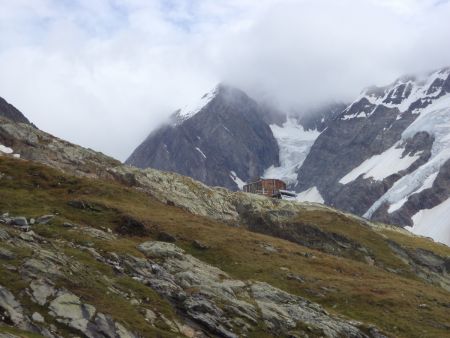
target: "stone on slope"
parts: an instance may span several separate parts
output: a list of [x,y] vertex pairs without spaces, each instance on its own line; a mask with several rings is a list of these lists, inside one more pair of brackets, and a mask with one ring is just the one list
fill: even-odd
[[14,253],[7,249],[6,248],[0,247],[0,259],[8,260],[12,260],[15,259],[16,255]]
[[15,225],[23,227],[28,226],[28,222],[26,218],[24,217],[14,217],[12,220],[12,224]]
[[50,314],[55,317],[61,322],[72,328],[86,333],[90,320],[94,317],[96,310],[92,305],[82,303],[79,297],[71,293],[61,291],[53,301],[49,305]]
[[36,219],[36,223],[39,224],[47,224],[52,220],[53,220],[55,216],[50,214],[49,215],[45,215],[41,216],[40,217]]
[[20,327],[24,327],[25,322],[25,318],[23,312],[23,308],[10,291],[4,287],[0,285],[0,317],[1,321],[13,324],[15,326]]
[[56,294],[56,291],[52,283],[51,284],[48,280],[42,279],[37,279],[39,280],[35,280],[30,283],[30,287],[32,296],[32,299],[38,304],[42,306],[46,304],[48,299]]

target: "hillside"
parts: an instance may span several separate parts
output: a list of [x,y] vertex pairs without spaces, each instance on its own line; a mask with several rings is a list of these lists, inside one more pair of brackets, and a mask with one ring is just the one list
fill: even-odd
[[[448,322],[450,306],[449,248],[394,227],[373,223],[322,205],[275,200],[206,186],[190,178],[152,169],[143,170],[123,165],[108,157],[55,138],[31,126],[0,118],[0,143],[21,155],[20,159],[7,154],[0,155],[0,210],[2,214],[0,228],[0,332],[7,337],[65,337],[82,335],[88,337],[246,337],[282,336],[289,337],[443,337],[450,333]],[[35,220],[28,232],[21,217]]]

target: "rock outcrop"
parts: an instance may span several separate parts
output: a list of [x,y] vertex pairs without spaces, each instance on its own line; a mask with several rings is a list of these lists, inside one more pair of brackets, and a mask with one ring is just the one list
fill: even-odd
[[2,116],[11,120],[15,122],[23,123],[31,125],[30,121],[17,109],[12,105],[2,98],[0,96],[0,116]]

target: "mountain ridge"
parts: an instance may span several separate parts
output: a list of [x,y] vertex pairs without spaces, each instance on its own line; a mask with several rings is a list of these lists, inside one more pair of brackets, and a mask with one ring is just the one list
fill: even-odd
[[[445,179],[439,179],[440,187],[434,186],[430,178],[437,174],[450,157],[445,152],[445,129],[442,123],[450,118],[446,115],[450,108],[448,100],[450,89],[450,68],[445,68],[429,73],[427,77],[419,79],[413,76],[403,77],[386,87],[369,88],[336,119],[317,139],[298,174],[299,185],[295,190],[302,191],[315,186],[323,196],[326,203],[348,211],[374,219],[406,226],[414,226],[414,215],[420,211],[443,202],[450,196],[443,192],[448,183]],[[431,228],[427,230],[420,226],[424,235],[434,233]],[[414,193],[418,194],[409,203],[405,203]],[[440,240],[450,243],[445,234]],[[427,189],[432,189],[435,193],[429,194]]]
[[279,163],[279,157],[278,146],[268,126],[264,121],[265,116],[269,114],[267,108],[260,105],[240,90],[221,84],[203,97],[199,106],[177,111],[172,115],[170,123],[152,132],[147,138],[132,154],[125,162],[142,168],[148,167],[175,172],[192,177],[212,186],[223,186],[235,191],[239,189],[238,183],[262,175],[265,169],[271,165]]

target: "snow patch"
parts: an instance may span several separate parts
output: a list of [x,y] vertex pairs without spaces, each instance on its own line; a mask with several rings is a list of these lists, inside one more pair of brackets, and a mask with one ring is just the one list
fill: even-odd
[[340,179],[339,183],[346,185],[359,177],[359,176],[364,174],[363,178],[373,178],[374,180],[381,181],[391,175],[406,169],[414,163],[419,158],[419,154],[412,156],[402,156],[404,149],[402,148],[397,148],[399,144],[398,143],[381,154],[373,156],[365,161],[346,175]]
[[246,183],[238,177],[235,171],[231,171],[230,174],[231,179],[237,184],[240,190],[243,190],[243,188]]
[[297,172],[306,158],[313,144],[320,134],[320,132],[316,130],[305,130],[303,126],[294,118],[287,118],[286,122],[281,126],[275,125],[277,124],[269,125],[278,144],[280,152],[280,166],[276,167],[272,166],[265,171],[263,175],[264,178],[276,178],[282,180],[288,185],[295,185],[297,182]]
[[217,94],[219,89],[218,86],[211,91],[205,94],[197,101],[183,107],[183,108],[176,112],[176,116],[177,122],[175,123],[179,124],[189,119],[195,115],[203,109],[206,105],[210,103]]
[[324,200],[316,186],[313,187],[302,192],[297,194],[296,200],[302,202],[312,202],[324,204]]
[[203,159],[207,159],[207,157],[200,148],[196,147],[194,148],[205,158]]
[[0,145],[0,152],[7,154],[11,154],[13,153],[13,149],[5,146],[1,144]]
[[450,198],[442,203],[430,209],[421,210],[415,214],[412,218],[414,225],[411,227],[404,227],[408,230],[415,234],[430,237],[439,242],[450,245]]

